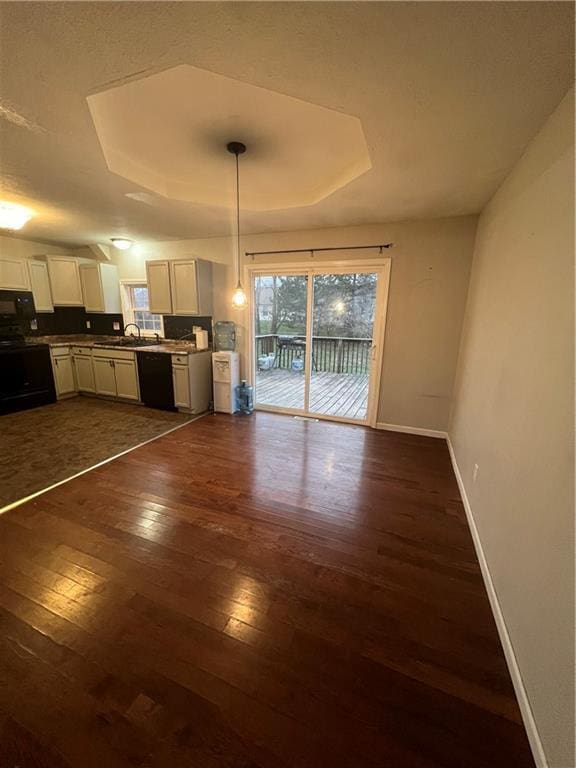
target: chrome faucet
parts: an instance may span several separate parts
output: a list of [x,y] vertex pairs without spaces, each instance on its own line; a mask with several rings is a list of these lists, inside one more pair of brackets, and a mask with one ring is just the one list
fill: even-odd
[[124,335],[126,335],[126,329],[131,326],[133,326],[137,328],[138,332],[138,337],[140,340],[141,336],[141,330],[139,326],[135,323],[129,323],[124,326]]

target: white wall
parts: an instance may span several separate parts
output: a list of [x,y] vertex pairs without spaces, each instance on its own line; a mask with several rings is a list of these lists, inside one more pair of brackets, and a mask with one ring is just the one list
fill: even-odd
[[[392,241],[396,245],[384,255],[393,257],[378,422],[443,431],[447,428],[477,220],[473,215],[448,219],[245,236],[242,240],[242,251],[371,244]],[[122,279],[145,278],[144,260],[155,258],[202,258],[214,261],[214,316],[215,320],[232,319],[239,325],[240,350],[245,353],[247,314],[232,309],[230,301],[236,278],[232,264],[233,244],[230,238],[211,238],[136,246],[128,252],[114,252],[113,257]],[[323,255],[325,259],[359,259],[378,256],[378,251],[358,252],[347,251]],[[307,258],[301,254],[297,256],[260,257],[264,261],[285,265]],[[315,263],[322,258],[319,253],[314,258]]]
[[[498,599],[550,768],[571,768],[574,764],[574,294],[574,99],[568,94],[480,217],[450,433],[452,444]],[[475,463],[479,467],[476,483],[472,480]]]
[[68,255],[72,255],[72,251],[64,247],[51,245],[34,241],[6,236],[0,236],[0,258],[22,258],[27,259],[39,256],[61,254]]

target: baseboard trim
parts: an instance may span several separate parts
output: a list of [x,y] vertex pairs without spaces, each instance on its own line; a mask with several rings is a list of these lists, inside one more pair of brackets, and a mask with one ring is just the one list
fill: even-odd
[[549,768],[537,727],[512,644],[483,549],[480,537],[459,468],[451,441],[448,434],[447,442],[451,460],[480,566],[484,582],[512,681],[519,705],[523,721],[537,768]]
[[390,431],[419,435],[437,438],[446,439],[447,437],[447,433],[443,431],[434,430],[409,426],[391,424],[380,422],[376,422],[376,429]]

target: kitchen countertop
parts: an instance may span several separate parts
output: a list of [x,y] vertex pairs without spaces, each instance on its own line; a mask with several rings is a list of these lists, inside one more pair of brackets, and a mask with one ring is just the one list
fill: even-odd
[[29,337],[25,340],[29,343],[47,344],[51,347],[76,346],[105,349],[120,349],[137,352],[154,352],[172,354],[193,354],[208,350],[197,350],[194,342],[174,340],[166,340],[159,344],[153,343],[149,345],[137,347],[116,345],[109,343],[117,340],[122,337],[116,336],[77,334],[69,335],[53,335]]

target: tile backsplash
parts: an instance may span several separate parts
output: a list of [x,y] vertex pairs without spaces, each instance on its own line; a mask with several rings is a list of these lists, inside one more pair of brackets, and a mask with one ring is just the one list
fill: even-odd
[[[37,329],[26,328],[25,333],[32,335],[71,334],[91,334],[122,335],[123,324],[123,316],[119,314],[88,313],[83,307],[55,307],[52,313],[37,313],[35,317]],[[121,330],[114,330],[114,322],[118,322]],[[85,324],[90,321],[90,328]]]
[[[37,313],[35,317],[37,328],[33,329],[27,327],[24,332],[31,335],[70,334],[90,334],[123,335],[124,321],[122,314],[87,313],[83,307],[55,307],[53,313]],[[212,345],[212,316],[184,316],[164,315],[163,319],[164,325],[164,337],[171,339],[178,339],[187,334],[192,333],[192,326],[199,326],[204,330],[208,331],[208,342]],[[114,322],[119,323],[119,330],[114,329]],[[85,324],[90,321],[90,328]]]
[[203,316],[163,315],[164,331],[164,337],[171,339],[178,339],[187,334],[192,333],[192,326],[198,326],[208,332],[208,343],[212,346],[212,317],[208,316]]

